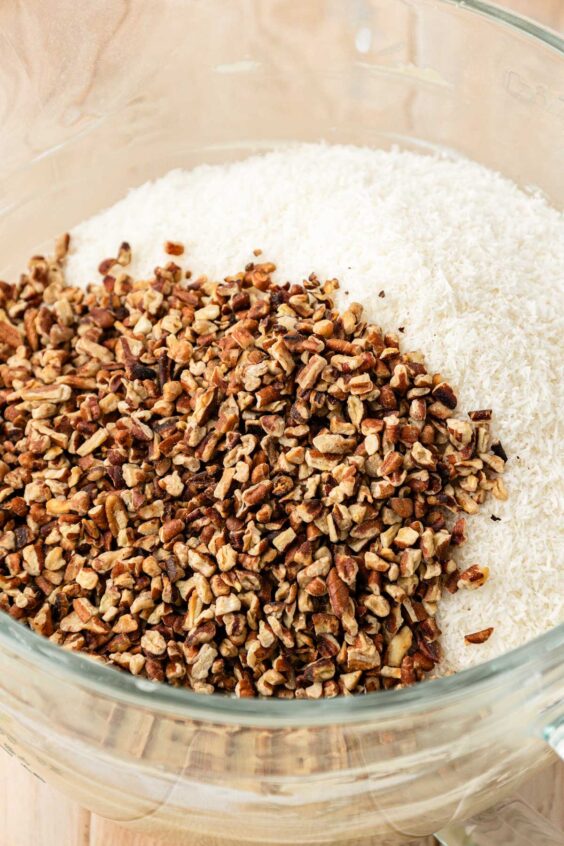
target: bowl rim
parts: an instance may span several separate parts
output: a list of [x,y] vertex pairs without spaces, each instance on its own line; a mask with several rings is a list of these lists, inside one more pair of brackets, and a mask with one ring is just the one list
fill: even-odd
[[[63,649],[4,614],[0,612],[0,646],[6,651],[65,681],[77,684],[88,693],[111,699],[121,704],[192,720],[253,725],[284,725],[317,726],[343,722],[354,723],[392,716],[405,718],[432,707],[438,709],[468,697],[471,689],[473,695],[492,689],[498,690],[502,682],[505,690],[522,686],[527,679],[537,679],[550,662],[542,663],[546,655],[556,660],[564,655],[564,623],[501,656],[451,675],[399,690],[389,690],[363,696],[343,696],[322,700],[239,699],[225,694],[202,695],[185,688],[179,688],[137,677],[102,664],[87,655]],[[433,0],[440,5],[456,7],[469,13],[476,13],[540,41],[564,55],[564,39],[559,33],[528,18],[484,0]]]
[[519,14],[488,0],[438,0],[439,3],[457,6],[470,11],[481,13],[485,16],[506,24],[510,27],[534,37],[555,48],[560,52],[564,52],[564,35],[553,29],[540,23],[529,17]]
[[112,700],[116,703],[182,719],[228,724],[281,727],[286,726],[317,726],[343,723],[352,724],[366,721],[405,718],[430,709],[439,712],[449,706],[463,702],[467,708],[483,707],[484,702],[479,694],[498,696],[502,688],[504,695],[540,683],[543,673],[560,664],[564,655],[564,623],[501,656],[474,667],[398,690],[391,689],[360,696],[338,696],[332,699],[312,700],[286,700],[259,698],[239,699],[231,695],[218,693],[207,695],[138,677],[104,664],[83,653],[67,650],[51,642],[5,614],[0,612],[0,647],[4,653],[15,653],[19,659],[35,665],[50,676],[79,686],[88,694]]

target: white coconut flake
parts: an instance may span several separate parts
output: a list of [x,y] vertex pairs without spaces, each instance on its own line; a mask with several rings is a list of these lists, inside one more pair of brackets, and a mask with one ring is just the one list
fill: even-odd
[[[114,255],[122,239],[129,241],[133,250],[132,273],[145,276],[165,260],[164,241],[183,242],[186,251],[176,262],[215,279],[237,271],[253,258],[253,248],[262,248],[264,259],[277,263],[279,280],[299,281],[311,273],[341,279],[338,306],[357,300],[365,305],[369,319],[392,331],[404,326],[403,348],[422,350],[430,367],[441,372],[458,391],[460,410],[493,407],[495,429],[509,457],[505,481],[511,495],[506,503],[488,498],[479,515],[468,520],[469,541],[459,552],[460,567],[476,563],[490,567],[490,581],[481,589],[444,596],[439,615],[445,655],[442,671],[458,670],[498,656],[564,621],[564,580],[561,483],[562,471],[562,348],[564,304],[564,217],[538,196],[519,190],[514,184],[475,163],[397,151],[388,152],[342,146],[304,145],[224,166],[202,166],[190,172],[176,170],[129,193],[124,199],[73,230],[67,272],[70,283],[84,285],[99,278],[96,268],[101,258]],[[464,635],[494,625],[492,637],[482,645],[466,645]]]

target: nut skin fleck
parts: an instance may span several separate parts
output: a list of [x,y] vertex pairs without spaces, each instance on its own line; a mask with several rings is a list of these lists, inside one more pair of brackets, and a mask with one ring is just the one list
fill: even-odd
[[164,250],[168,255],[177,256],[183,255],[184,251],[184,247],[181,243],[170,241],[166,241],[164,245]]

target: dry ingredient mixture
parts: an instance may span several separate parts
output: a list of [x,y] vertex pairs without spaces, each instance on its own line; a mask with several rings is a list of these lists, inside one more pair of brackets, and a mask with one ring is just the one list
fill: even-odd
[[[430,371],[440,371],[456,389],[462,410],[494,406],[496,431],[510,457],[505,479],[512,496],[506,501],[491,498],[472,519],[468,542],[456,551],[461,570],[479,562],[490,569],[490,580],[478,591],[445,592],[437,613],[444,653],[437,672],[454,672],[499,656],[564,621],[563,525],[557,516],[561,507],[564,360],[561,353],[564,330],[564,216],[538,195],[523,191],[503,177],[468,160],[346,146],[297,145],[232,163],[171,172],[136,189],[74,228],[65,273],[71,284],[83,286],[97,279],[99,257],[113,255],[119,241],[128,240],[134,249],[129,271],[137,278],[147,278],[167,259],[162,247],[167,238],[184,244],[185,252],[174,260],[184,268],[218,281],[246,264],[257,246],[277,262],[276,281],[303,280],[313,269],[322,280],[335,276],[342,284],[334,293],[336,306],[344,312],[352,301],[362,302],[368,320],[400,333],[403,350],[424,350]],[[481,645],[467,645],[461,635],[493,627],[495,633]]]
[[[146,677],[203,692],[225,691],[247,696],[317,698],[412,684],[434,670],[440,659],[440,630],[435,618],[442,594],[481,588],[489,571],[478,563],[459,570],[456,549],[466,541],[466,515],[475,514],[489,495],[505,501],[504,450],[490,435],[491,409],[458,414],[456,392],[441,375],[427,372],[422,354],[402,351],[399,337],[365,321],[362,307],[353,303],[341,314],[333,306],[336,279],[321,284],[314,274],[301,284],[274,284],[271,263],[249,263],[243,272],[219,282],[192,277],[171,260],[146,281],[129,276],[130,245],[99,265],[102,282],[85,290],[65,285],[63,267],[69,237],[59,240],[54,260],[35,257],[17,285],[0,284],[0,365],[2,417],[0,452],[0,608],[56,643]],[[486,642],[493,628],[459,634],[470,645]],[[182,256],[183,245],[167,241],[166,253]]]

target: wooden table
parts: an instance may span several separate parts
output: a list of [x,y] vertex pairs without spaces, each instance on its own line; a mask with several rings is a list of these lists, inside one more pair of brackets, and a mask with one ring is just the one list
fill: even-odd
[[[82,809],[27,772],[17,760],[0,751],[0,846],[154,846],[153,840],[129,832]],[[552,819],[555,824],[564,830],[564,764],[556,764],[524,788],[520,795],[535,808]],[[504,0],[503,5],[517,12],[530,16],[557,30],[564,30],[564,0]],[[428,838],[412,846],[432,846],[435,838]]]

